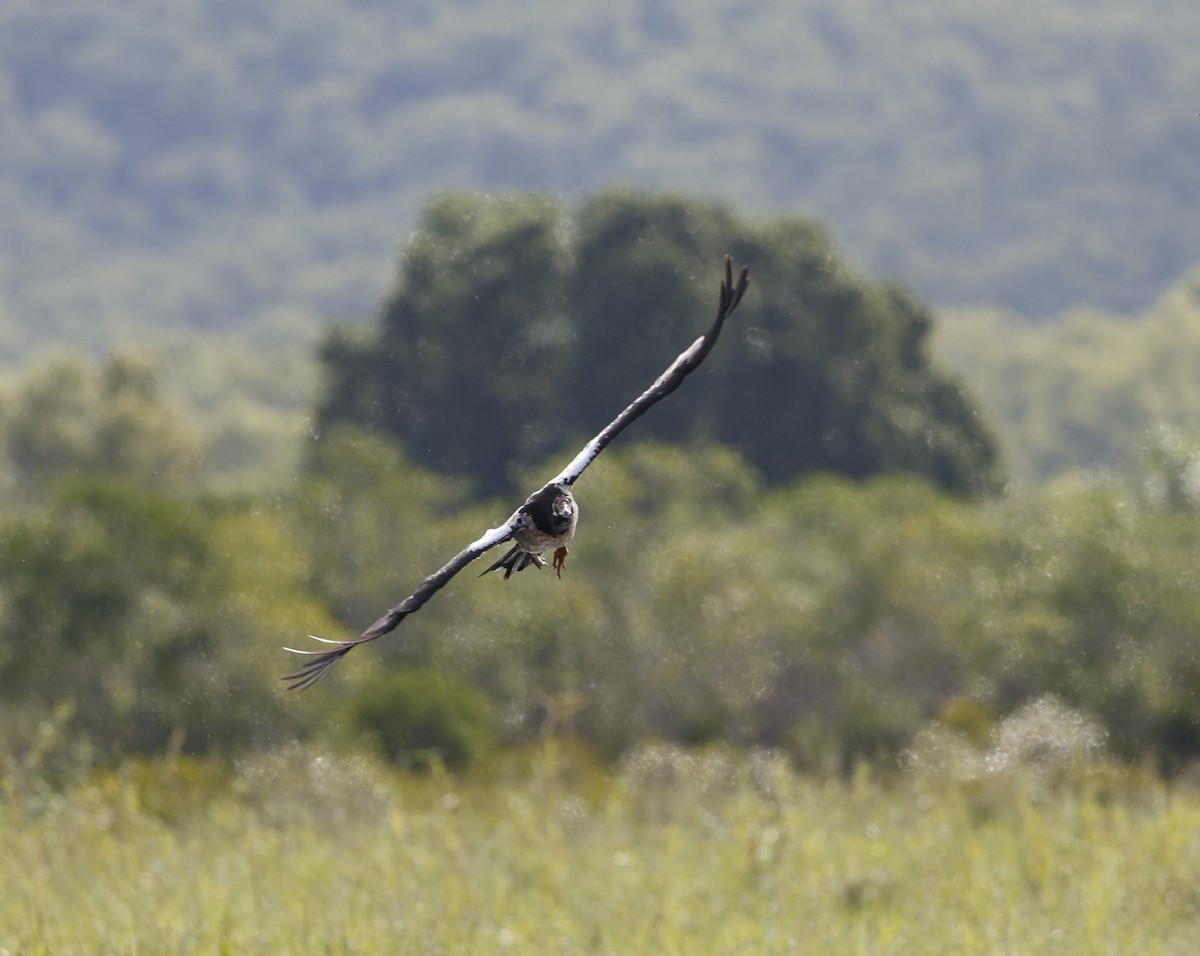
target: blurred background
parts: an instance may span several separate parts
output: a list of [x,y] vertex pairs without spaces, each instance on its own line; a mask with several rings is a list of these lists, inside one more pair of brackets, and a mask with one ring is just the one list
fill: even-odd
[[[1200,10],[1194,0],[753,0],[611,0],[603,4],[497,0],[4,0],[0,29],[0,952],[805,952],[1040,952],[1192,952],[1200,913],[1200,655]],[[704,367],[596,460],[576,488],[583,514],[565,575],[460,576],[392,637],[352,654],[329,679],[301,695],[281,684],[307,634],[351,638],[547,479],[698,335],[711,318],[725,254],[749,266],[754,284]]]
[[[0,668],[9,752],[26,754],[44,722],[102,762],[129,752],[235,752],[307,735],[357,734],[402,762],[431,749],[459,759],[566,728],[609,757],[648,737],[782,747],[799,766],[851,768],[861,758],[889,763],[930,720],[948,720],[978,743],[1005,714],[1048,693],[1090,715],[1121,757],[1172,771],[1200,753],[1200,672],[1191,653],[1200,611],[1194,556],[1200,525],[1200,197],[1200,19],[1192,1],[982,4],[940,0],[553,3],[140,0],[119,4],[17,0],[0,8],[0,371],[3,387],[0,541]],[[390,642],[353,656],[333,681],[300,698],[279,691],[283,642],[355,633],[540,481],[649,382],[708,321],[725,253],[752,266],[752,292],[707,367],[600,461],[581,485],[583,524],[566,580],[459,581]]]

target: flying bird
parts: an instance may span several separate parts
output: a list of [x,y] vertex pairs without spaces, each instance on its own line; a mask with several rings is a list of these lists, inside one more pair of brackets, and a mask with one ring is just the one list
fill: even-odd
[[285,650],[311,658],[298,670],[282,678],[291,689],[305,689],[324,677],[347,653],[394,630],[404,618],[420,609],[431,597],[470,563],[502,543],[513,541],[513,547],[482,574],[503,568],[505,579],[531,565],[541,569],[547,563],[542,555],[553,547],[552,567],[560,578],[568,554],[567,543],[574,535],[580,511],[571,490],[576,480],[609,443],[651,407],[675,390],[704,360],[714,346],[724,324],[737,307],[749,285],[748,267],[744,267],[734,285],[731,259],[727,256],[716,317],[706,332],[681,353],[655,381],[596,436],[589,441],[560,473],[535,492],[502,524],[488,530],[438,570],[423,580],[413,593],[391,609],[357,638],[339,641],[309,635],[331,649],[302,650],[289,647]]

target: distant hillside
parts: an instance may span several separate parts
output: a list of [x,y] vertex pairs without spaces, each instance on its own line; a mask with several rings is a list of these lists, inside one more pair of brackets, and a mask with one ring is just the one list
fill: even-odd
[[618,0],[602,5],[474,0],[227,2],[204,0],[36,3],[18,0],[0,7],[0,361],[12,362],[49,339],[97,348],[162,327],[231,330],[268,319],[278,327],[370,312],[386,293],[395,255],[432,189],[542,189],[571,199],[615,181],[719,196],[749,213],[800,211],[819,217],[868,274],[900,278],[935,303],[996,305],[1038,318],[1077,304],[1133,312],[1200,259],[1200,99],[1200,17],[1194,0],[978,4],[955,0],[769,0],[743,5],[714,0]]

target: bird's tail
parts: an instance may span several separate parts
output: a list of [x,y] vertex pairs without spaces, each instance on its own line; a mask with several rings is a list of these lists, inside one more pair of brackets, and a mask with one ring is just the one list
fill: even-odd
[[501,558],[483,572],[480,576],[501,568],[505,569],[504,578],[508,579],[514,571],[520,571],[531,564],[539,568],[545,565],[544,560],[539,557],[524,550],[518,546],[515,546]]

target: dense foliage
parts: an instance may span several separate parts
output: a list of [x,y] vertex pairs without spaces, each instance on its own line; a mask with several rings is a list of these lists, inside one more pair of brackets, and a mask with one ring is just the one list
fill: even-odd
[[231,749],[249,744],[258,734],[255,726],[269,727],[276,705],[252,664],[260,655],[250,652],[248,661],[230,652],[234,635],[248,636],[254,629],[236,609],[235,584],[227,579],[228,565],[216,558],[210,524],[192,507],[125,484],[97,480],[62,484],[43,514],[6,522],[0,540],[0,573],[5,612],[0,628],[0,676],[11,735],[14,726],[29,733],[37,717],[62,706],[74,736],[108,760],[129,752],[160,752],[174,745],[194,750]]
[[[567,733],[614,757],[649,737],[691,744],[714,740],[777,748],[805,767],[850,767],[860,758],[889,764],[933,718],[983,741],[995,720],[1048,692],[1097,719],[1114,754],[1174,770],[1200,754],[1200,678],[1192,645],[1200,620],[1195,554],[1200,542],[1200,510],[1132,494],[1115,483],[1060,482],[1039,493],[981,503],[949,497],[913,477],[857,483],[831,477],[811,478],[770,490],[736,453],[712,444],[682,447],[641,442],[609,450],[579,484],[583,520],[564,579],[531,571],[510,581],[463,574],[394,637],[351,655],[331,679],[302,695],[287,695],[277,680],[291,662],[279,648],[313,632],[331,637],[356,631],[470,538],[508,513],[506,503],[470,504],[464,488],[423,471],[381,438],[346,429],[320,436],[313,470],[275,503],[214,501],[148,488],[134,473],[52,480],[41,497],[0,518],[0,678],[5,752],[29,759],[46,749],[109,759],[133,751],[237,752],[312,733],[374,746],[405,762],[474,760],[496,745]],[[388,704],[408,671],[446,694]],[[529,486],[555,465],[548,461],[518,478]]]
[[1001,304],[1038,316],[1080,303],[1121,310],[1137,308],[1200,257],[1200,232],[1192,198],[1200,191],[1200,125],[1193,100],[1200,83],[1200,27],[1193,1],[1049,0],[1035,6],[938,0],[770,0],[734,6],[720,0],[617,0],[601,7],[548,0],[415,2],[300,0],[291,3],[129,0],[118,5],[62,0],[0,4],[0,196],[0,357],[10,360],[46,340],[98,347],[168,327],[233,328],[270,317],[312,326],[319,315],[367,313],[385,276],[395,237],[412,228],[424,197],[434,188],[550,190],[575,197],[616,181],[720,195],[748,210],[807,209],[822,217],[871,273],[900,276],[937,303]]
[[322,430],[347,420],[397,437],[417,462],[444,473],[468,475],[484,492],[516,491],[501,464],[538,460],[552,453],[568,456],[647,386],[706,326],[714,308],[722,251],[752,265],[752,290],[724,334],[718,352],[681,395],[638,423],[638,433],[675,441],[715,440],[740,451],[774,484],[814,470],[860,477],[897,470],[919,474],[949,490],[980,491],[996,487],[998,471],[992,441],[958,384],[932,364],[925,349],[932,316],[900,288],[867,282],[849,271],[818,226],[795,216],[746,223],[719,204],[615,190],[584,203],[568,221],[561,205],[545,197],[446,196],[432,203],[406,248],[400,281],[374,336],[336,332],[324,347],[329,381],[317,423]]

